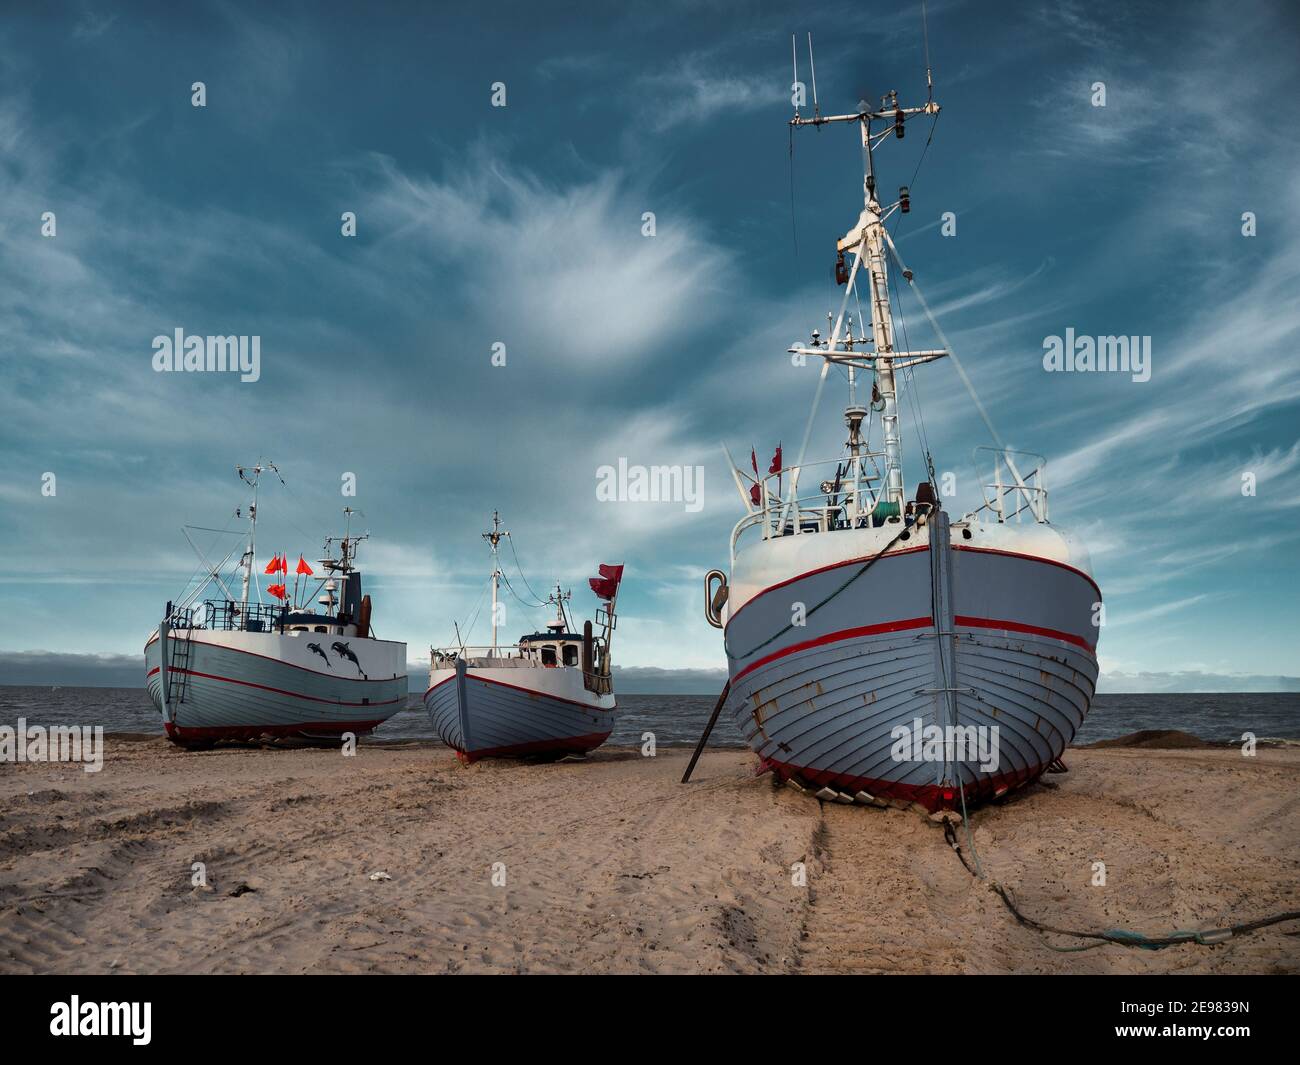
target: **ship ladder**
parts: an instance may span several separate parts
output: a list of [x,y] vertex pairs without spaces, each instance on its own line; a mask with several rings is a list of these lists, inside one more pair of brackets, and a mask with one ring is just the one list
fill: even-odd
[[191,638],[192,629],[187,625],[183,638],[173,630],[167,674],[167,705],[174,720],[176,705],[184,702],[188,686],[192,639]]

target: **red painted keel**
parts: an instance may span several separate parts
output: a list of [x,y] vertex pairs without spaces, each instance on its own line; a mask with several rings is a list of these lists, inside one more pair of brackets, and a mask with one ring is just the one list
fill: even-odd
[[523,756],[553,754],[557,756],[567,754],[584,754],[598,747],[608,739],[610,732],[606,732],[555,740],[536,741],[469,752],[456,750],[457,757],[464,764],[469,765],[482,758],[495,757],[519,757]]

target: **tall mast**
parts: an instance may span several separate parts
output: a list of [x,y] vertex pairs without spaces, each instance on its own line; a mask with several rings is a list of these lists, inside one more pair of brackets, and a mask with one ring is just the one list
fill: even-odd
[[350,552],[352,548],[352,544],[350,538],[350,523],[352,515],[355,511],[350,506],[346,506],[342,509],[345,515],[345,535],[342,542],[341,549],[341,559],[345,572],[350,570]]
[[552,624],[559,632],[568,631],[569,623],[564,610],[564,601],[571,598],[571,592],[567,593],[562,592],[561,585],[557,581],[554,592],[548,598],[547,602],[555,604],[557,612],[556,619]]
[[255,563],[255,536],[257,513],[258,485],[262,471],[269,469],[278,473],[278,469],[271,463],[259,463],[250,467],[236,467],[240,479],[253,488],[253,498],[249,508],[249,527],[248,544],[241,561],[242,577],[241,618],[246,616],[252,577],[252,570]]
[[498,587],[501,574],[498,561],[498,544],[503,537],[509,536],[509,532],[500,529],[499,513],[494,510],[493,519],[493,527],[491,531],[483,533],[482,537],[490,542],[492,550],[493,565],[492,580],[492,651],[496,651],[498,647]]
[[[872,369],[881,406],[885,479],[880,501],[896,505],[900,515],[904,502],[901,435],[895,370],[944,356],[944,351],[899,352],[895,349],[887,270],[885,220],[896,210],[909,211],[909,195],[906,187],[900,188],[898,200],[884,208],[878,199],[873,150],[888,137],[902,138],[906,119],[917,114],[937,115],[940,106],[931,99],[922,107],[901,108],[894,90],[882,99],[879,111],[872,111],[866,102],[859,104],[859,113],[805,118],[796,113],[789,123],[793,127],[858,122],[863,155],[863,209],[856,225],[838,243],[840,282],[848,285],[839,315],[834,319],[829,341],[821,342],[815,332],[812,347],[800,345],[788,349],[794,353],[820,355],[827,363],[822,375],[833,362],[848,368],[850,403],[845,415],[851,431],[850,448],[855,460],[858,453],[859,429],[866,410],[857,405],[855,368]],[[853,337],[851,317],[846,335],[842,335],[849,297],[861,268],[866,268],[874,350],[855,351],[855,345],[864,342]],[[844,269],[843,254],[853,254],[852,270]],[[798,470],[791,480],[791,501],[795,498]],[[882,126],[873,132],[873,121]]]
[[877,356],[875,360],[876,386],[884,405],[881,415],[886,468],[885,501],[898,504],[901,513],[903,502],[902,454],[892,353],[893,349],[892,321],[880,204],[877,198],[871,139],[871,118],[866,114],[860,124],[864,161],[864,240],[868,267],[873,334]]

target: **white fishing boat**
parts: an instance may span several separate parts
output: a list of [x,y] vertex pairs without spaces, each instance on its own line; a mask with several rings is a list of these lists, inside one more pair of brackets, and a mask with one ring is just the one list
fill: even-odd
[[[349,526],[341,538],[327,537],[319,574],[299,555],[292,590],[288,589],[288,558],[278,554],[264,570],[270,580],[263,591],[255,574],[258,485],[263,473],[280,473],[272,463],[236,468],[253,497],[247,508],[248,533],[244,549],[232,573],[222,574],[239,545],[215,566],[197,548],[203,571],[195,586],[177,603],[168,603],[161,623],[144,646],[148,689],[169,739],[183,746],[204,746],[219,740],[254,740],[264,737],[322,738],[369,732],[398,711],[406,701],[406,644],[374,637],[371,598],[362,592],[362,576],[355,563],[358,545],[369,537],[350,534],[351,508],[345,508]],[[239,577],[238,594],[230,589]],[[243,519],[242,506],[234,516]]]
[[[875,155],[903,135],[909,123],[939,115],[932,91],[924,106],[903,107],[894,92],[849,114],[801,116],[797,107],[790,126],[852,130],[860,137],[864,163],[863,205],[837,246],[836,281],[845,288],[825,338],[816,330],[788,351],[821,362],[821,374],[798,460],[784,469],[779,450],[765,475],[751,452],[751,473],[728,458],[745,511],[731,533],[729,570],[713,570],[706,579],[706,617],[723,631],[730,680],[718,707],[731,715],[767,769],[825,799],[849,803],[918,802],[931,811],[958,808],[1005,794],[1055,768],[1090,708],[1098,673],[1096,650],[1101,594],[1080,541],[1049,521],[1043,458],[1005,448],[961,367],[956,366],[997,446],[985,450],[993,475],[975,509],[952,517],[944,507],[921,420],[922,473],[915,493],[905,493],[900,387],[911,384],[913,369],[956,357],[893,243],[885,222],[911,207],[906,186],[892,202],[881,202]],[[845,372],[845,450],[826,460],[805,460],[824,383],[831,369]],[[915,294],[942,347],[903,351],[896,343],[890,263]]]
[[[459,645],[431,650],[430,676],[424,702],[435,731],[466,765],[485,757],[528,757],[551,758],[589,752],[605,742],[614,726],[617,707],[612,684],[610,648],[616,621],[615,607],[623,566],[603,566],[591,585],[600,602],[594,623],[586,621],[581,633],[575,632],[565,605],[572,596],[557,587],[544,603],[555,607],[555,617],[543,630],[523,636],[513,645],[498,644],[499,588],[503,578],[512,594],[514,590],[499,565],[498,545],[511,534],[501,527],[499,515],[494,513],[492,531],[483,534],[492,549],[492,646]],[[542,605],[535,597],[531,605]]]

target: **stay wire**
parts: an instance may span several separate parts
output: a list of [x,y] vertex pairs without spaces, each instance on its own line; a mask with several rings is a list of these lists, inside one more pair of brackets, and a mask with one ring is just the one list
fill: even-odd
[[533,604],[526,604],[544,608],[546,604],[536,592],[532,589],[527,580],[517,556],[517,552],[512,538],[507,537],[507,541],[510,545],[517,571],[527,591],[537,601]]
[[789,128],[789,182],[793,248],[795,265],[798,261],[798,250],[794,182],[794,146],[793,133],[794,128],[791,124]]

